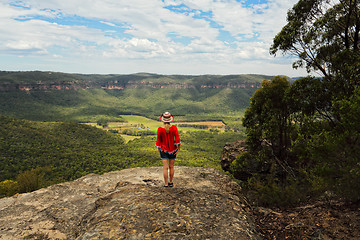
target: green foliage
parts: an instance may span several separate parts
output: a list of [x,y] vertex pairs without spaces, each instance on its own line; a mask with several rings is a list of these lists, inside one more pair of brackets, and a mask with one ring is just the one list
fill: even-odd
[[[312,78],[305,78],[297,81],[290,86],[285,84],[283,88],[270,91],[277,84],[268,82],[254,94],[250,106],[247,110],[243,121],[248,136],[247,143],[249,152],[241,156],[232,163],[231,170],[234,176],[248,182],[247,187],[258,193],[257,201],[266,205],[296,202],[307,197],[317,197],[327,192],[331,192],[335,195],[354,201],[360,199],[359,189],[360,179],[359,153],[360,149],[360,129],[358,125],[360,121],[360,95],[357,87],[352,96],[341,100],[332,100],[323,89],[322,81]],[[301,194],[289,195],[287,190],[295,187],[302,190]],[[279,105],[273,104],[276,93],[279,98],[275,100]],[[281,119],[287,119],[282,125]],[[253,165],[249,168],[249,162]],[[274,201],[277,197],[279,202]]]
[[108,126],[108,121],[104,119],[100,119],[97,121],[97,125],[102,126],[100,127],[104,127],[103,128]]
[[7,180],[0,182],[0,197],[11,196],[18,192],[18,183],[16,181],[10,180]]
[[295,81],[291,86],[274,79],[269,82],[264,82],[263,87],[255,93],[245,114],[244,123],[248,137],[247,142],[249,153],[234,162],[231,169],[235,174],[249,169],[248,162],[257,163],[268,171],[262,172],[250,171],[251,175],[245,184],[257,197],[258,202],[265,205],[280,205],[293,202],[310,197],[318,197],[322,195],[342,197],[348,200],[356,201],[360,199],[360,168],[359,164],[360,138],[359,133],[360,111],[359,82],[360,76],[359,9],[357,1],[342,1],[335,3],[323,0],[300,0],[288,13],[288,23],[274,39],[270,52],[275,55],[278,51],[299,56],[299,61],[294,63],[294,67],[306,67],[309,72],[313,70],[321,72],[324,78],[305,77]]
[[304,193],[304,185],[301,185],[297,182],[290,179],[287,184],[281,184],[279,180],[272,175],[267,175],[264,179],[264,176],[260,176],[256,175],[249,179],[248,183],[246,186],[250,192],[249,196],[253,198],[252,201],[260,205],[270,207],[279,207],[295,205],[300,202],[306,199],[306,190]]
[[245,137],[243,133],[228,132],[222,133],[213,132],[207,131],[194,131],[192,132],[180,133],[181,143],[181,149],[178,155],[176,164],[185,166],[204,167],[220,168],[220,163],[222,156],[222,152],[224,145],[228,142],[232,142],[241,139]]
[[176,126],[181,127],[190,127],[198,129],[207,129],[209,128],[208,125],[194,124],[176,124]]
[[307,173],[313,181],[316,188],[320,188],[329,190],[339,195],[351,200],[356,200],[360,199],[360,164],[359,166],[360,158],[359,154],[360,150],[360,128],[358,123],[360,122],[360,92],[358,86],[350,98],[339,100],[334,103],[334,112],[340,120],[336,125],[329,128],[324,128],[320,131],[311,135],[311,140],[307,141],[307,150],[314,162],[314,168]]
[[290,86],[289,81],[284,77],[277,76],[270,80],[263,80],[263,88],[261,88],[256,91],[251,99],[250,107],[247,108],[243,121],[248,137],[247,143],[250,148],[250,150],[256,152],[261,150],[264,146],[269,148],[272,156],[285,163],[289,157],[289,153],[288,149],[290,144],[292,127],[290,111],[286,102],[286,94]]
[[332,96],[327,89],[327,84],[324,79],[320,78],[309,77],[305,77],[297,80],[293,83],[289,89],[285,99],[289,107],[292,114],[298,113],[299,115],[293,116],[293,120],[300,123],[303,121],[303,117],[308,116],[312,116],[316,115],[317,118],[323,118],[327,119],[330,113],[331,109],[331,104]]
[[230,171],[233,176],[237,179],[244,181],[247,181],[258,169],[258,163],[254,161],[254,160],[249,152],[245,152],[241,154],[231,163],[230,167]]
[[[340,71],[344,70],[343,66],[353,65],[353,56],[357,57],[359,53],[359,37],[360,25],[358,11],[359,13],[359,5],[356,1],[348,0],[335,3],[325,0],[300,0],[288,13],[287,20],[288,22],[276,36],[271,47],[270,52],[275,55],[278,51],[292,54],[299,57],[298,61],[294,63],[293,67],[299,67],[306,66],[308,71],[314,70],[319,71],[326,77],[330,79]],[[351,85],[339,85],[343,89]],[[341,81],[345,84],[346,77]]]
[[137,130],[125,129],[120,132],[123,134],[124,134],[132,136],[141,136],[156,135],[156,132],[155,132],[148,130]]
[[40,167],[33,169],[22,172],[16,177],[16,181],[18,186],[18,192],[22,193],[34,191],[44,186],[44,175],[50,172],[52,170],[48,167]]
[[0,181],[8,179],[15,179],[19,173],[39,167],[49,167],[53,170],[46,179],[55,182],[72,180],[91,172],[101,173],[112,170],[118,170],[126,167],[131,158],[129,152],[125,147],[123,139],[118,135],[106,132],[96,128],[81,124],[73,123],[69,122],[65,123],[51,123],[33,122],[5,117],[0,117]]

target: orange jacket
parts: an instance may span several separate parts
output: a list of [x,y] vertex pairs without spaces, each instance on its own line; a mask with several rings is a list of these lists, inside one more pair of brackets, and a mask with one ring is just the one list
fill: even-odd
[[181,143],[179,136],[177,127],[175,125],[171,125],[168,133],[167,134],[165,128],[161,127],[158,128],[157,133],[157,139],[156,144],[155,146],[162,151],[172,154],[176,153],[178,151],[178,147]]

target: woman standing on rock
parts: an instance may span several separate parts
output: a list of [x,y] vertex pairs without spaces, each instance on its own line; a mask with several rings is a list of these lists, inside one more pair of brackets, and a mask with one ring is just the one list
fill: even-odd
[[156,146],[159,150],[161,159],[163,163],[163,170],[164,180],[165,184],[164,187],[173,187],[174,165],[176,155],[180,149],[181,142],[179,136],[177,126],[169,124],[174,121],[174,117],[169,112],[165,112],[160,116],[160,120],[164,123],[163,127],[159,127],[157,131],[157,137]]

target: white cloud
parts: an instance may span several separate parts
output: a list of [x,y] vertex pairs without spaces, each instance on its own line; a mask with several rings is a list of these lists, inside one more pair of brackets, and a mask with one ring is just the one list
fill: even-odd
[[[139,71],[146,71],[147,65],[154,68],[149,72],[158,72],[165,71],[162,65],[166,61],[166,71],[177,73],[179,69],[183,69],[184,73],[192,73],[184,70],[185,66],[197,73],[218,70],[222,74],[226,72],[233,73],[247,68],[240,67],[262,60],[263,65],[269,65],[273,58],[268,53],[272,39],[285,23],[286,12],[297,0],[271,0],[266,4],[258,5],[249,8],[234,0],[215,1],[211,0],[161,0],[106,0],[102,1],[86,0],[27,0],[24,8],[9,5],[7,1],[0,1],[0,56],[35,54],[63,60],[64,72],[69,65],[64,63],[82,59],[90,63],[93,58],[108,64],[108,68],[101,64],[103,69],[109,69],[118,62],[133,62],[131,69],[135,68]],[[219,39],[221,33],[219,29],[229,32],[233,39]],[[90,24],[99,22],[111,30],[102,29]],[[165,7],[180,7],[184,5],[189,8],[180,8],[176,11],[169,10]],[[69,23],[66,19],[81,19],[81,21]],[[186,38],[189,43],[181,43],[180,38]],[[222,67],[214,67],[214,62],[218,65],[224,64]],[[91,68],[95,71],[100,72],[104,70]],[[201,13],[206,13],[207,17],[203,18]],[[199,69],[193,66],[200,63]],[[257,72],[266,71],[261,68]],[[118,70],[114,68],[110,73]],[[177,40],[171,37],[178,36]],[[21,5],[21,1],[15,2]],[[49,67],[53,67],[50,62]]]
[[251,38],[253,34],[253,10],[248,8],[243,7],[241,4],[234,2],[225,3],[219,2],[215,2],[213,11],[214,15],[214,20],[221,25],[224,26],[224,30],[229,31],[232,35],[237,36],[240,34]]
[[112,23],[103,21],[99,21],[99,22],[110,26],[115,27],[116,25]]

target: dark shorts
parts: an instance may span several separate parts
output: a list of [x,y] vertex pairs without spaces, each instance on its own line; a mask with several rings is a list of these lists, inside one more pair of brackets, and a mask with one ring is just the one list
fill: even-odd
[[176,153],[171,154],[167,152],[161,151],[160,150],[160,154],[161,160],[165,160],[167,159],[171,160],[175,160],[176,156]]

